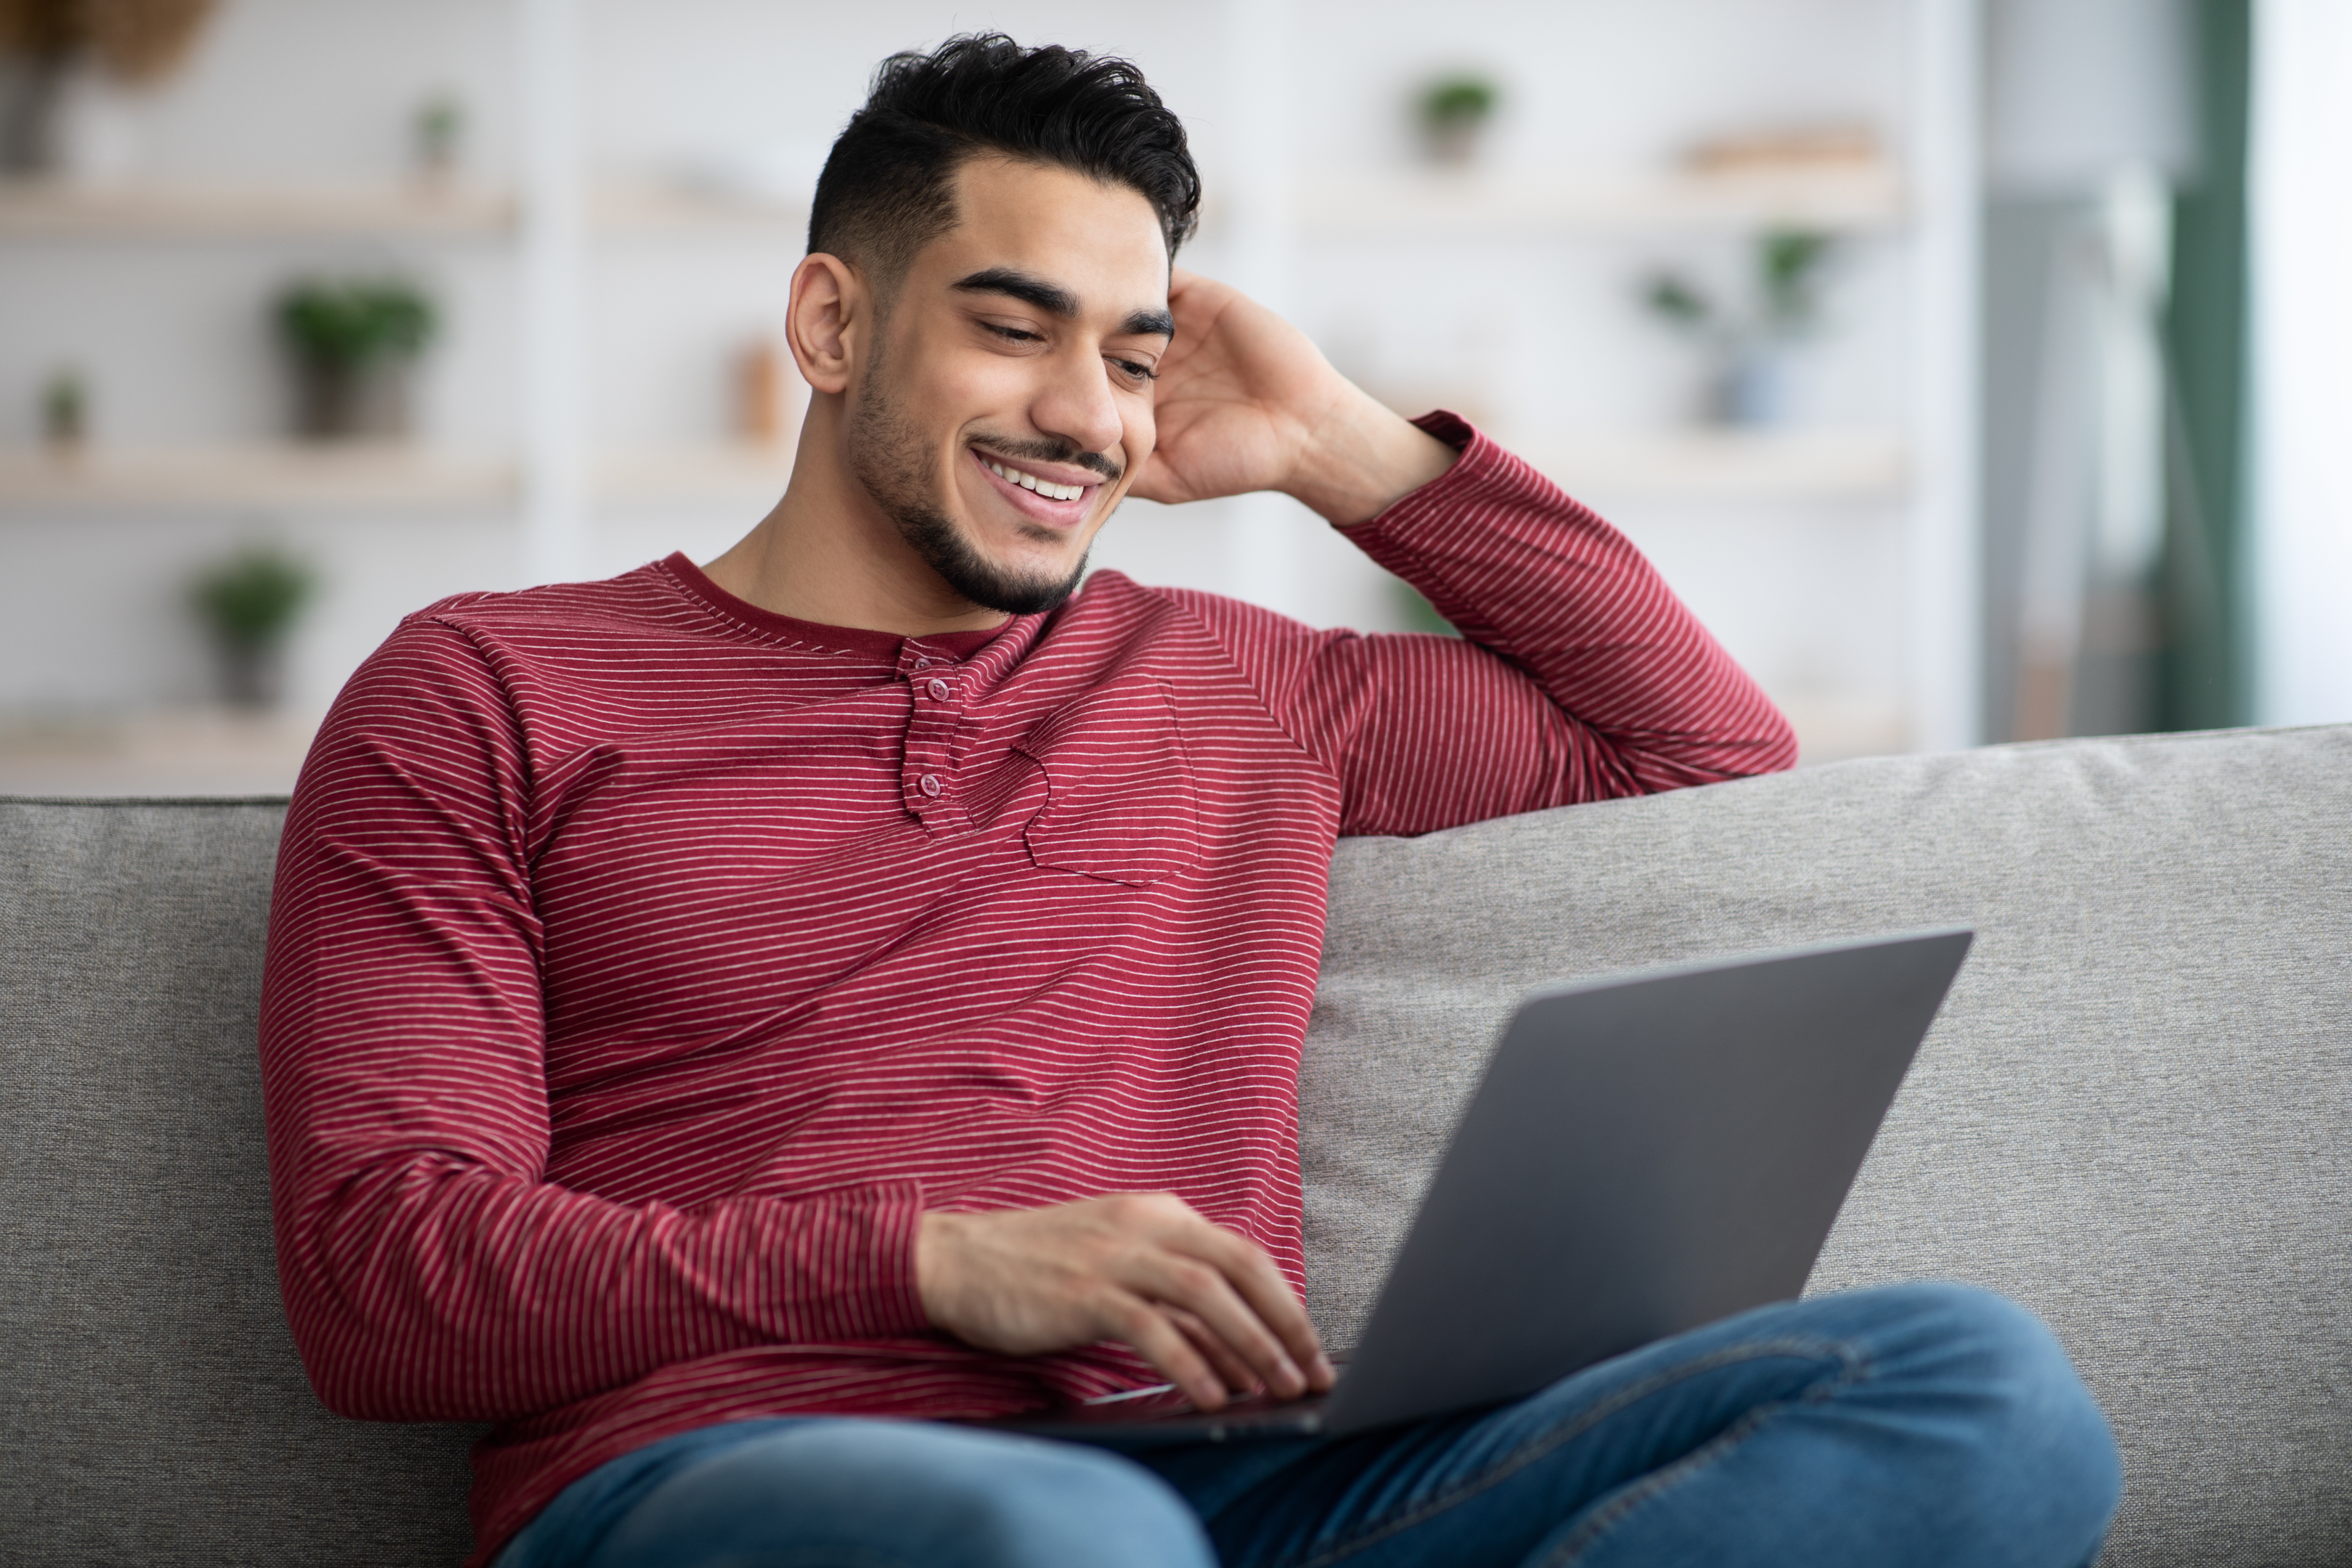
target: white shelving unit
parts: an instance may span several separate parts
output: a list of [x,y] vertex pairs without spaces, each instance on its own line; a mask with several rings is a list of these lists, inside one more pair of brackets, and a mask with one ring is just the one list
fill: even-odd
[[512,194],[457,185],[388,185],[376,188],[325,185],[206,185],[141,184],[84,187],[12,181],[0,186],[0,242],[152,242],[319,237],[504,238],[515,231],[517,203]]
[[[513,192],[461,184],[407,184],[378,186],[147,184],[84,187],[0,181],[0,243],[231,242],[287,238],[511,240],[518,232],[521,203]],[[797,239],[806,222],[805,203],[753,201],[673,186],[625,184],[597,188],[589,198],[588,226],[597,236],[711,236]]]
[[[1573,494],[1634,510],[1705,518],[1686,528],[1787,530],[1791,547],[1868,558],[1867,610],[1891,624],[1878,671],[1899,670],[1899,697],[1870,698],[1832,689],[1792,690],[1786,700],[1816,757],[1893,749],[1941,750],[1973,744],[1979,731],[1975,388],[1979,0],[1896,0],[1905,43],[1884,103],[1887,158],[1768,171],[1591,173],[1533,163],[1506,173],[1441,169],[1341,172],[1300,163],[1298,109],[1265,73],[1237,68],[1227,79],[1226,117],[1251,156],[1210,221],[1227,226],[1242,284],[1284,303],[1315,262],[1358,247],[1450,259],[1415,274],[1423,288],[1477,288],[1464,272],[1479,254],[1508,258],[1524,289],[1531,254],[1599,245],[1618,255],[1649,244],[1745,237],[1781,226],[1830,232],[1867,246],[1894,269],[1881,329],[1898,335],[1899,380],[1864,426],[1728,431],[1517,423],[1521,453]],[[1279,548],[1252,536],[1264,521],[1236,521],[1233,549],[1275,604],[1310,596],[1318,565],[1311,541]],[[1303,0],[1225,0],[1227,32],[1265,41],[1297,28]]]
[[[405,444],[276,442],[208,447],[103,448],[69,454],[0,449],[0,506],[76,510],[322,510],[512,508],[521,496],[521,467],[512,455],[461,453]],[[591,464],[586,492],[596,501],[634,504],[670,501],[772,502],[789,480],[793,453],[784,447],[715,444],[600,453]]]
[[[681,142],[656,144],[652,112],[600,98],[595,139],[583,132],[583,22],[646,42],[582,0],[506,0],[501,62],[464,86],[506,118],[477,183],[229,183],[238,160],[215,155],[203,183],[0,190],[0,259],[70,256],[21,270],[99,312],[103,299],[64,274],[86,252],[106,282],[179,268],[189,280],[95,353],[99,442],[71,461],[27,447],[0,448],[0,508],[27,555],[62,569],[110,538],[149,540],[152,618],[173,618],[160,552],[217,552],[248,522],[327,542],[331,576],[387,600],[338,614],[349,626],[446,590],[567,576],[744,526],[789,478],[789,455],[711,440],[721,356],[770,322],[763,268],[790,266],[806,218],[803,201],[741,199],[713,187],[589,181],[590,141],[603,169],[700,168]],[[1392,89],[1377,72],[1418,68],[1362,52],[1344,77],[1301,82],[1296,62],[1357,17],[1327,0],[1220,0],[1212,42],[1179,41],[1147,7],[1102,12],[1104,41],[1160,38],[1137,51],[1202,126],[1213,159],[1200,262],[1302,321],[1316,316],[1329,262],[1354,253],[1498,258],[1496,287],[1528,289],[1538,272],[1583,289],[1656,243],[1674,255],[1726,256],[1737,237],[1783,225],[1848,235],[1874,269],[1872,344],[1900,350],[1882,396],[1846,399],[1841,424],[1758,432],[1625,426],[1664,398],[1618,412],[1593,399],[1496,426],[1570,492],[1633,513],[1693,517],[1686,537],[1760,558],[1786,539],[1828,556],[1869,557],[1871,612],[1895,622],[1879,669],[1903,669],[1900,706],[1874,711],[1828,690],[1809,721],[1845,750],[1961,745],[1975,739],[1974,152],[1979,0],[1893,0],[1855,18],[1902,17],[1904,59],[1874,43],[1868,71],[1890,90],[1854,112],[1884,127],[1889,160],[1776,174],[1579,172],[1669,150],[1748,112],[1702,83],[1709,45],[1659,54],[1661,23],[1593,16],[1570,25],[1625,43],[1681,95],[1636,146],[1559,129],[1512,173],[1339,169],[1367,139],[1314,141],[1323,119]],[[247,437],[142,446],[109,429],[262,429],[268,366],[235,322],[182,335],[164,310],[241,310],[271,279],[318,256],[412,259],[447,293],[453,330],[436,372],[442,447],[312,447]],[[1139,516],[1121,525],[1166,531],[1144,565],[1322,619],[1336,544],[1296,507],[1251,500],[1223,505],[1223,521]],[[239,353],[244,392],[179,425],[196,392],[182,378],[132,418],[128,387],[145,367]],[[931,24],[910,5],[883,11],[829,71],[844,79]],[[427,537],[448,577],[381,585],[380,564]],[[631,105],[682,92],[661,60],[647,59]],[[346,670],[365,649],[355,629],[310,668]],[[692,68],[740,95],[745,87],[706,48]],[[784,147],[821,134],[814,113],[769,132]],[[47,364],[68,357],[58,334],[20,331]],[[1611,86],[1543,77],[1544,90],[1606,98]],[[1490,27],[1461,58],[1512,58]],[[1637,331],[1607,349],[1622,370],[1644,352]],[[735,291],[710,310],[693,298],[708,278]],[[1715,18],[1723,27],[1757,26],[1743,0]],[[311,515],[370,513],[302,534]],[[1361,26],[1412,26],[1398,5]],[[359,170],[359,158],[283,166]],[[715,148],[726,113],[696,132]],[[769,25],[747,2],[733,26]]]
[[1732,430],[1636,430],[1591,432],[1531,446],[1520,454],[1570,493],[1601,500],[1616,497],[1646,497],[1685,500],[1835,501],[1896,501],[1909,494],[1912,470],[1907,444],[1895,434],[1803,429],[1766,433]]
[[1865,165],[1769,175],[1733,174],[1540,181],[1441,171],[1370,176],[1333,174],[1304,178],[1297,184],[1297,225],[1302,236],[1464,237],[1507,239],[1701,232],[1743,232],[1777,226],[1848,232],[1885,231],[1899,226],[1906,216],[1902,183],[1893,169]]

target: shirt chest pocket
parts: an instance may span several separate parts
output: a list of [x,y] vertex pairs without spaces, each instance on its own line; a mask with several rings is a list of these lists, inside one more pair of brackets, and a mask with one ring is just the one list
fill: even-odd
[[1168,689],[1158,678],[1132,677],[1111,683],[1043,721],[1013,747],[1038,765],[1047,780],[1047,802],[1023,830],[1027,851],[1037,867],[1131,886],[1150,885],[1194,866],[1202,855],[1197,787]]

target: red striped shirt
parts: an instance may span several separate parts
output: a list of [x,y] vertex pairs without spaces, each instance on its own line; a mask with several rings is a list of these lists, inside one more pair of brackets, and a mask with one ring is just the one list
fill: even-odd
[[261,1033],[280,1271],[290,1325],[320,1398],[355,1417],[497,1422],[476,1456],[478,1561],[572,1479],[639,1445],[709,1423],[787,1413],[993,1414],[1157,1381],[1117,1346],[1021,1360],[974,1352],[929,1331],[911,1275],[919,1212],[1045,1205],[1118,1190],[1168,1190],[1255,1239],[1303,1284],[1294,1080],[1317,973],[1328,858],[1339,834],[1412,834],[1507,814],[1786,767],[1794,744],[1780,717],[1618,533],[1466,426],[1431,417],[1465,453],[1450,472],[1349,535],[1428,595],[1468,639],[1314,630],[1242,603],[1098,574],[1060,610],[984,633],[912,638],[795,622],[731,598],[679,555],[607,582],[450,599],[407,619],[343,689],[301,773],[277,870]]

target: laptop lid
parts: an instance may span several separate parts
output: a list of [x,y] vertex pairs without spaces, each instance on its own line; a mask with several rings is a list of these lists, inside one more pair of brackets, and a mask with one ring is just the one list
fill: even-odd
[[1658,969],[1566,985],[1529,995],[1510,1021],[1414,1218],[1320,1426],[1334,1435],[1525,1395],[1598,1361],[1801,1291],[1884,1117],[1971,942],[1969,931],[1948,930]]

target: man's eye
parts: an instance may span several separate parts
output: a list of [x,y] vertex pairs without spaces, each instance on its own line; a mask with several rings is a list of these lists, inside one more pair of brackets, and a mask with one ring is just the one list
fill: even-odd
[[1129,377],[1140,382],[1148,382],[1158,379],[1158,373],[1151,366],[1136,362],[1114,359],[1113,363]]
[[992,323],[982,323],[988,331],[1008,341],[1019,342],[1025,342],[1042,341],[1039,334],[1022,329],[999,325]]

